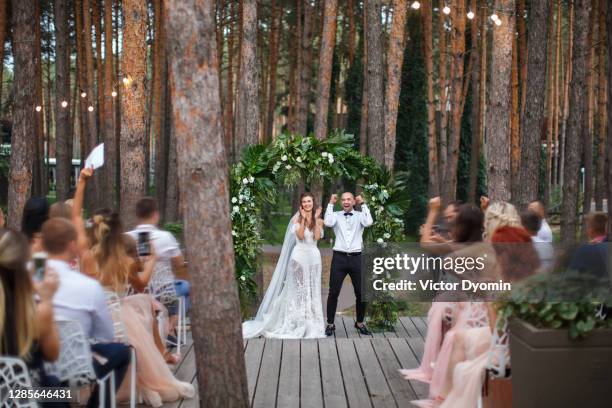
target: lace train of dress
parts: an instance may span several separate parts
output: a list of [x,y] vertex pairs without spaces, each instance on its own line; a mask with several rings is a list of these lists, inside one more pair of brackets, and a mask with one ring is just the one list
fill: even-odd
[[[304,235],[304,240],[298,240],[293,249],[287,267],[287,272],[284,284],[277,298],[273,300],[269,312],[264,314],[262,319],[247,321],[243,323],[243,335],[246,339],[261,336],[269,338],[291,339],[310,338],[324,338],[324,321],[321,294],[321,273],[322,269],[321,256],[312,232],[307,229]],[[294,223],[290,232],[294,235],[297,228]]]

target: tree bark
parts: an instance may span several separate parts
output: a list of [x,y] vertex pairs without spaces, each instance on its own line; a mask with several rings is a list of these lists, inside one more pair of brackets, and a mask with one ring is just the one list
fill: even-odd
[[[487,48],[486,37],[486,28],[487,10],[486,5],[483,5],[480,13],[471,21],[471,37],[474,45],[478,34],[478,24],[480,24],[480,35],[477,46],[473,47],[472,51],[475,55],[471,73],[472,79],[472,110],[471,114],[473,127],[472,133],[468,189],[468,202],[473,204],[476,200],[478,174],[483,136],[485,103],[486,61],[486,54]],[[471,10],[477,10],[477,0],[471,0]]]
[[[33,176],[32,195],[40,197],[47,195],[43,186],[45,177],[44,164],[44,152],[45,148],[44,115],[43,110],[35,114],[36,125],[35,130],[36,134],[35,138],[34,157],[38,159],[33,161]],[[34,105],[43,107],[43,89],[41,39],[41,4],[37,1],[35,13],[35,36],[34,40],[35,52],[37,56],[34,80],[36,84],[36,95]]]
[[459,157],[459,152],[461,132],[461,122],[463,111],[462,107],[464,62],[465,48],[465,0],[454,0],[452,9],[453,11],[453,17],[451,35],[451,64],[452,68],[451,87],[451,123],[450,136],[447,151],[446,170],[442,187],[442,197],[444,202],[449,202],[455,200],[457,185],[457,169]]
[[120,205],[123,221],[128,228],[134,224],[134,207],[137,201],[146,194],[146,172],[145,143],[147,142],[145,120],[146,91],[145,87],[146,67],[146,27],[147,15],[146,4],[138,0],[122,0],[124,23],[122,53],[122,72],[125,79],[121,101],[121,126],[120,149],[121,180]]
[[527,63],[526,105],[521,120],[522,127],[520,131],[523,136],[521,142],[521,164],[519,174],[519,183],[521,187],[518,192],[515,202],[522,206],[538,198],[539,169],[540,157],[541,136],[545,121],[544,112],[546,88],[546,69],[548,38],[547,22],[549,17],[549,9],[546,2],[532,2],[527,27],[527,44],[529,57]]
[[[524,114],[526,101],[527,78],[528,56],[527,36],[525,18],[525,0],[518,0],[517,7],[517,22],[516,20],[518,37],[518,62],[520,69],[520,79],[519,77],[520,85],[520,106],[519,119]],[[531,18],[531,11],[528,17]]]
[[330,93],[332,69],[332,62],[336,38],[337,16],[338,4],[337,0],[325,0],[321,43],[319,53],[319,63],[317,83],[317,94],[315,106],[315,114],[314,133],[316,138],[320,140],[325,139],[327,135],[329,106]]
[[519,68],[518,63],[519,45],[516,38],[513,42],[511,77],[511,93],[512,97],[511,102],[511,167],[512,193],[512,197],[516,197],[518,194],[518,190],[521,188],[518,175],[520,168],[520,140],[521,136],[519,132],[520,98],[519,100]]
[[185,206],[185,235],[190,237],[186,249],[194,293],[198,293],[192,309],[192,322],[200,400],[200,406],[245,407],[249,406],[238,295],[235,281],[229,203],[228,168],[221,131],[222,114],[220,106],[214,36],[213,7],[210,0],[167,0],[166,5],[166,18],[169,46],[170,71],[173,78],[171,82],[171,94],[173,102],[173,126],[177,139],[178,166]]
[[421,6],[424,42],[423,48],[427,85],[427,119],[428,125],[427,129],[428,135],[428,190],[430,198],[440,194],[439,189],[438,162],[438,151],[437,147],[435,110],[434,89],[433,57],[432,40],[433,42],[432,24],[432,4],[431,0],[424,0]]
[[116,90],[113,84],[115,80],[113,62],[114,61],[112,44],[113,38],[113,27],[112,16],[113,0],[105,0],[104,7],[104,35],[105,39],[104,52],[104,94],[102,99],[104,106],[104,117],[101,125],[104,127],[104,150],[105,158],[109,164],[103,168],[104,176],[103,174],[105,204],[115,208],[116,199],[117,181],[116,171],[117,155],[117,141],[115,133],[115,114],[114,99],[111,93]]
[[304,16],[303,21],[300,57],[298,64],[299,77],[298,86],[298,104],[296,122],[296,133],[302,135],[307,135],[307,125],[310,101],[312,70],[313,48],[313,40],[314,12],[313,8],[308,0],[297,0],[301,2]]
[[557,169],[558,177],[557,183],[562,187],[564,183],[563,177],[564,169],[564,149],[567,130],[567,121],[569,114],[569,86],[572,76],[572,63],[573,31],[574,1],[569,1],[568,18],[568,37],[566,53],[566,74],[564,79],[563,98],[564,103],[560,140],[557,149],[558,171]]
[[7,10],[8,1],[0,1],[0,115],[2,112],[1,108],[2,104],[2,88],[3,90],[2,81],[3,75],[4,51],[4,46],[6,38],[7,30],[8,26],[7,21],[8,17]]
[[439,45],[439,76],[438,83],[440,118],[440,125],[438,142],[439,148],[439,158],[438,162],[439,166],[439,181],[442,190],[447,167],[446,164],[448,152],[448,137],[447,133],[448,115],[447,107],[448,97],[447,58],[448,49],[447,48],[447,32],[445,26],[447,17],[439,8],[438,13],[438,25],[439,33],[438,37]]
[[[487,138],[487,169],[488,193],[491,200],[509,201],[511,197],[511,183],[510,118],[512,47],[514,36],[514,14],[500,14],[501,26],[493,27],[493,35],[491,77],[491,87],[489,95],[489,114]],[[499,3],[502,10],[515,10],[514,0],[503,0]]]
[[597,144],[597,157],[595,171],[595,203],[597,211],[603,211],[603,199],[605,195],[606,183],[605,169],[606,165],[606,148],[607,118],[606,79],[606,41],[610,41],[609,37],[606,39],[606,13],[608,6],[605,1],[600,0],[599,5],[599,35],[598,58],[598,110],[599,124]]
[[236,137],[236,153],[239,158],[242,154],[242,150],[248,145],[253,145],[259,143],[259,81],[258,64],[256,56],[257,40],[257,9],[256,0],[242,0],[241,38],[240,61],[238,90],[239,94],[237,103],[235,139]]
[[[588,56],[586,62],[587,88],[587,108],[586,119],[587,125],[582,132],[583,138],[583,154],[584,174],[583,213],[590,212],[591,204],[593,197],[593,158],[594,124],[596,103],[595,86],[595,60],[597,47],[595,46],[596,36],[596,15],[598,11],[597,5],[599,1],[593,0],[589,20],[589,27],[587,36],[588,52]],[[586,237],[586,223],[582,222],[581,235]]]
[[280,44],[280,37],[282,22],[283,4],[279,4],[274,0],[272,1],[272,25],[270,31],[270,37],[269,41],[270,45],[269,60],[268,64],[269,68],[268,101],[265,136],[265,140],[266,144],[271,142],[273,140],[274,126],[274,116],[276,105],[276,94],[277,68],[279,56]]
[[577,215],[577,205],[579,193],[579,173],[581,153],[581,133],[585,123],[584,118],[586,110],[586,61],[588,53],[587,40],[589,15],[591,7],[591,2],[587,0],[575,0],[575,17],[572,70],[572,80],[570,84],[570,107],[567,131],[565,153],[565,161],[562,212],[561,238],[563,243],[573,243],[576,239]]
[[234,160],[235,153],[234,148],[234,128],[233,124],[234,112],[234,60],[235,48],[234,43],[236,27],[235,19],[235,2],[231,1],[230,4],[230,12],[227,44],[228,54],[228,60],[227,77],[224,110],[224,130],[226,151],[230,162]]
[[13,119],[9,176],[7,227],[20,230],[23,209],[26,201],[30,196],[32,180],[32,171],[36,125],[35,111],[36,95],[36,84],[34,80],[36,72],[36,65],[40,56],[36,54],[34,44],[36,20],[36,5],[34,0],[12,0],[12,11],[13,45],[12,45],[14,64],[13,93],[14,112]]
[[[165,123],[164,137],[166,138],[166,145],[168,146],[165,200],[165,209],[164,220],[167,222],[176,222],[181,220],[181,216],[179,212],[179,195],[177,154],[176,145],[177,144],[172,119],[172,102],[170,99],[170,84],[173,78],[168,74],[168,81],[165,87],[165,110],[164,115],[166,116]],[[169,64],[166,57],[167,66]]]
[[85,98],[87,106],[86,115],[87,117],[88,137],[86,146],[88,154],[97,144],[98,139],[97,132],[97,126],[95,109],[90,112],[89,107],[96,107],[95,86],[95,78],[92,36],[92,25],[90,5],[89,0],[82,0],[83,26],[83,36],[85,55],[86,83],[84,90],[87,94]]
[[[606,45],[608,61],[612,61],[612,8],[608,7],[606,11],[606,32],[608,40]],[[609,165],[608,166],[607,176],[608,184],[612,179],[612,126],[607,126],[607,157]],[[612,69],[608,69],[606,81],[607,87],[607,100],[612,102]],[[606,107],[606,119],[607,123],[612,123],[612,103],[608,103]],[[607,192],[607,198],[608,212],[610,215],[610,210],[612,203],[612,189],[608,185]],[[612,217],[608,216],[608,241],[612,240]]]
[[367,98],[368,116],[367,123],[368,145],[368,154],[374,158],[379,164],[383,165],[385,161],[385,151],[384,134],[385,130],[384,117],[383,60],[382,50],[383,48],[383,38],[381,18],[381,0],[366,0],[367,25],[365,28],[367,48],[367,75],[365,79],[367,86]]
[[[103,124],[105,115],[104,96],[104,75],[102,53],[102,31],[101,18],[102,18],[100,9],[101,5],[101,1],[92,1],[92,16],[95,33],[96,55],[96,61],[95,59],[96,67],[97,101],[94,106],[97,108],[97,120],[98,126]],[[98,129],[98,140],[100,141],[104,140],[103,133],[104,129]],[[108,194],[104,194],[101,196],[105,196]]]
[[367,20],[367,14],[364,8],[362,19],[363,51],[362,60],[363,72],[362,95],[362,101],[359,133],[359,144],[360,154],[364,155],[368,154],[368,131],[367,127],[368,121],[368,95],[367,90],[368,86],[367,82],[368,70],[368,46],[367,48],[368,39],[366,34]]
[[56,157],[56,194],[59,201],[67,200],[71,189],[72,155],[72,145],[73,137],[69,102],[65,108],[61,105],[63,101],[70,102],[70,51],[68,14],[68,0],[56,0],[54,4],[55,26],[55,87],[56,101],[55,108],[56,112],[55,119]]

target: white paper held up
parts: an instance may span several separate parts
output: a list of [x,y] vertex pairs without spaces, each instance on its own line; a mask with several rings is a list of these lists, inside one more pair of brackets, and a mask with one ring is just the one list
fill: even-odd
[[85,168],[93,168],[94,170],[103,166],[104,164],[104,142],[94,148],[89,155],[85,161]]

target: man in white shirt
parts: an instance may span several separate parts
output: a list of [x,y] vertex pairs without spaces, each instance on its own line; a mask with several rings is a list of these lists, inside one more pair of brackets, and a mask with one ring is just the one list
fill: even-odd
[[521,214],[521,222],[523,226],[531,236],[534,248],[538,255],[542,269],[540,270],[547,270],[553,266],[554,262],[554,248],[550,242],[546,242],[537,236],[537,232],[541,229],[541,224],[542,220],[538,214],[532,211],[527,211]]
[[[48,253],[46,267],[55,271],[59,278],[59,287],[53,298],[53,304],[55,316],[61,319],[78,321],[87,337],[95,342],[91,346],[92,352],[103,357],[106,362],[102,363],[94,357],[93,366],[98,378],[102,378],[111,371],[115,370],[116,387],[115,391],[120,387],[130,361],[130,347],[124,344],[113,342],[115,334],[112,318],[106,303],[106,297],[103,289],[97,281],[74,270],[68,264],[77,257],[78,253],[76,230],[69,220],[61,218],[52,218],[43,225],[41,233],[43,246]],[[98,407],[98,387],[96,386],[88,402],[89,407]],[[105,399],[110,401],[110,393]]]
[[[362,302],[361,283],[361,254],[363,243],[362,235],[365,228],[373,225],[373,220],[368,208],[360,195],[355,197],[351,192],[346,192],[341,195],[342,211],[334,211],[334,206],[337,201],[337,194],[332,194],[324,216],[324,225],[334,229],[335,237],[330,275],[330,284],[327,302],[327,326],[325,331],[327,336],[331,336],[335,330],[334,320],[337,306],[338,297],[344,280],[347,274],[350,275],[356,298],[356,321],[355,326],[362,334],[367,335],[371,334],[364,323],[365,309],[365,302]],[[361,211],[354,211],[354,204],[361,204]]]
[[[138,224],[135,229],[126,233],[137,241],[139,233],[147,232],[149,235],[150,242],[154,250],[157,260],[154,273],[157,280],[162,274],[165,279],[174,281],[177,296],[183,296],[185,299],[185,310],[189,310],[189,300],[190,286],[189,282],[185,280],[175,279],[175,273],[183,268],[184,264],[184,259],[178,241],[170,232],[161,230],[157,226],[160,220],[160,216],[156,201],[150,197],[144,197],[137,202],[135,211],[138,220]],[[176,326],[178,319],[177,312],[177,308],[175,304],[166,305],[171,317],[170,322],[172,329]]]
[[536,235],[541,242],[553,243],[553,236],[552,231],[550,227],[545,218],[546,212],[543,204],[539,201],[535,200],[528,204],[527,210],[536,213],[541,219],[541,225]]

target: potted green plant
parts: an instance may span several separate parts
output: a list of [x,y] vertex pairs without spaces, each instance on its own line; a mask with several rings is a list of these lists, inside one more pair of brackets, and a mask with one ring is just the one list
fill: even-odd
[[513,406],[522,408],[573,407],[611,407],[610,388],[612,384],[612,310],[606,310],[606,304],[611,305],[609,283],[597,283],[580,275],[537,275],[497,306],[501,317],[508,319],[509,341],[511,361],[512,393]]

